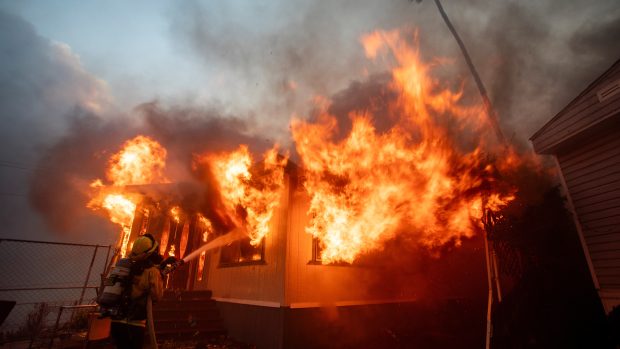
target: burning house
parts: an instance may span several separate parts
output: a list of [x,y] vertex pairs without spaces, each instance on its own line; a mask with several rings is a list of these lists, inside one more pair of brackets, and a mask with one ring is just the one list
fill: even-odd
[[[233,236],[230,243],[200,252],[199,246],[236,233],[218,234],[210,220],[200,213],[181,212],[174,202],[177,184],[134,186],[125,189],[142,199],[136,206],[130,230],[122,229],[119,243],[129,246],[139,234],[150,232],[161,242],[160,253],[185,258],[193,251],[200,253],[169,276],[165,282],[168,290],[210,291],[228,334],[234,338],[257,345],[261,348],[321,347],[330,343],[350,343],[374,341],[381,347],[395,341],[411,341],[411,339],[393,337],[440,330],[436,335],[442,343],[456,337],[446,336],[446,332],[458,333],[460,342],[474,345],[484,340],[484,264],[483,243],[479,237],[465,240],[459,253],[439,259],[435,256],[419,257],[432,265],[429,271],[420,271],[410,266],[397,266],[394,261],[377,262],[373,259],[351,262],[326,260],[320,240],[307,233],[310,218],[307,213],[312,201],[302,184],[304,179],[301,169],[288,161],[284,174],[277,204],[268,223],[268,233],[255,243],[246,233]],[[425,317],[446,320],[444,324],[426,327]],[[395,286],[392,277],[403,272],[408,279]],[[474,321],[477,331],[467,332],[472,326],[456,326],[462,321]],[[408,249],[393,248],[394,253],[412,252]],[[400,263],[411,257],[392,257]],[[382,326],[376,326],[377,319],[382,319]],[[386,259],[384,252],[375,257]],[[435,280],[422,280],[429,275]],[[463,275],[454,275],[455,269]],[[398,267],[402,270],[389,270]]]
[[537,132],[530,138],[537,153],[553,155],[560,173],[562,181],[590,270],[592,280],[607,312],[620,303],[620,221],[620,61],[616,61],[608,70],[595,80]]
[[[193,182],[173,181],[165,175],[166,149],[153,138],[140,135],[128,141],[110,159],[106,179],[92,182],[90,208],[104,211],[121,229],[118,244],[120,255],[125,255],[136,237],[148,231],[160,241],[160,253],[186,259],[187,263],[166,280],[167,289],[210,291],[231,336],[267,348],[323,346],[327,343],[377,343],[378,347],[399,342],[481,345],[484,339],[487,274],[485,269],[484,218],[489,212],[496,213],[515,199],[516,187],[500,180],[499,172],[509,172],[523,161],[512,148],[498,144],[480,105],[466,106],[461,101],[462,91],[452,91],[430,76],[432,66],[421,61],[417,50],[397,31],[371,33],[362,39],[368,58],[391,54],[396,65],[384,87],[386,94],[381,106],[352,110],[344,121],[332,114],[327,103],[318,102],[315,115],[307,120],[295,119],[290,123],[299,167],[274,146],[256,162],[246,144],[232,150],[192,154]],[[426,333],[427,337],[405,338],[416,333]],[[374,115],[380,108],[386,115]]]

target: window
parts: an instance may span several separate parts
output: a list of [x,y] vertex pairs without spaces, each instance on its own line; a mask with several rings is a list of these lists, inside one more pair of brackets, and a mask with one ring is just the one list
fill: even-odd
[[239,240],[221,248],[219,267],[226,267],[246,265],[257,264],[265,264],[265,257],[264,239],[256,246],[251,245],[249,237],[245,239]]
[[[312,264],[323,265],[323,263],[321,257],[321,253],[323,249],[323,247],[322,247],[319,239],[313,236],[312,241],[312,257],[311,261],[308,262],[308,264]],[[335,262],[327,263],[324,265],[335,266],[351,266],[352,264],[347,262],[339,261],[341,262]],[[357,265],[357,262],[354,263]]]
[[322,248],[319,239],[313,236],[312,241],[312,258],[310,262],[308,263],[313,264],[322,264],[321,260],[321,256]]

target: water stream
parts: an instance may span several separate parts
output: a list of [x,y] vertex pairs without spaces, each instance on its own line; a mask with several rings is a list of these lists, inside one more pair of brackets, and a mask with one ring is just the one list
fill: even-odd
[[199,256],[203,252],[229,244],[237,240],[239,240],[247,236],[246,232],[244,228],[235,228],[227,234],[220,236],[209,242],[203,245],[184,257],[182,261],[186,263],[189,261]]

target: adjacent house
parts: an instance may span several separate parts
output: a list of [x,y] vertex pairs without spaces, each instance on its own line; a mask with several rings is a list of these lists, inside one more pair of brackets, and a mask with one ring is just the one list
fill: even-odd
[[581,241],[594,284],[607,312],[620,303],[620,60],[618,60],[530,138],[536,153],[552,155],[556,162]]

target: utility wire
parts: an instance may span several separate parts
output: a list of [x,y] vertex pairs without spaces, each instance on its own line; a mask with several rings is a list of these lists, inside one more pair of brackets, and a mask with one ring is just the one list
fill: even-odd
[[448,17],[440,1],[438,0],[434,0],[435,3],[446,25],[454,37],[458,45],[473,76],[482,99],[489,120],[496,134],[497,139],[504,145],[507,143],[506,138],[503,133],[499,124],[497,113],[488,97],[488,95],[484,85],[476,69],[464,43]]
[[4,193],[0,192],[0,196],[5,196],[9,197],[7,196],[22,197],[26,197],[29,195],[18,193]]
[[28,171],[45,171],[50,169],[45,168],[30,166],[10,161],[2,160],[0,160],[0,167],[10,168],[23,170]]

